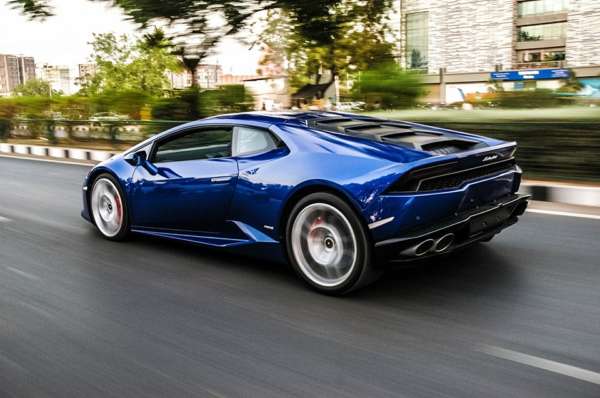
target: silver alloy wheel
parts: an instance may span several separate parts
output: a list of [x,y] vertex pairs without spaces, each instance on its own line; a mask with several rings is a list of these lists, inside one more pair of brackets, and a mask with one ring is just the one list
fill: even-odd
[[351,224],[341,211],[326,203],[313,203],[302,209],[295,219],[291,231],[291,244],[294,257],[304,275],[313,282],[324,287],[335,287],[345,282],[351,274],[356,264],[357,258],[357,241]]
[[123,222],[123,203],[118,190],[112,181],[106,178],[101,178],[95,182],[91,196],[91,207],[96,225],[103,235],[111,238],[117,235],[121,229]]

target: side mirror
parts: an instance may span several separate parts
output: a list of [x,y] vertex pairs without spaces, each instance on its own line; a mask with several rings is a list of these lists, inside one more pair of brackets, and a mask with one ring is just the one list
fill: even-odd
[[143,164],[146,160],[147,156],[145,151],[140,151],[132,153],[131,153],[125,156],[124,159],[126,161],[130,164],[134,166],[139,166]]
[[128,154],[124,159],[129,163],[134,166],[140,166],[147,170],[152,176],[158,174],[158,168],[149,161],[148,162],[146,151],[139,151],[134,153]]

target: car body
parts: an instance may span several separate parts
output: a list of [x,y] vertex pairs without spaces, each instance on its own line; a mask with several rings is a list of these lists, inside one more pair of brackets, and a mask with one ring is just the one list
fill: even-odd
[[[402,121],[394,121],[338,112],[302,112],[298,113],[245,113],[217,116],[175,127],[149,139],[93,168],[84,181],[83,217],[99,226],[96,220],[118,220],[119,224],[103,235],[110,239],[120,239],[130,232],[180,240],[213,247],[226,248],[285,262],[289,261],[312,287],[328,293],[344,293],[367,283],[380,273],[380,263],[411,261],[447,253],[476,242],[489,240],[500,231],[516,222],[527,206],[527,196],[517,195],[522,173],[514,158],[516,143]],[[319,269],[314,276],[302,269],[302,262]],[[332,277],[347,272],[348,281]],[[339,270],[334,264],[346,264]],[[112,218],[116,208],[121,213]]]

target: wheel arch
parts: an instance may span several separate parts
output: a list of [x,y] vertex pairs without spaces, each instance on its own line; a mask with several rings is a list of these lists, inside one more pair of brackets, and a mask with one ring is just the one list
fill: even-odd
[[[369,231],[368,226],[359,205],[352,196],[341,187],[322,181],[314,181],[312,182],[306,183],[298,187],[287,197],[280,213],[278,228],[280,241],[285,243],[286,237],[286,228],[288,219],[295,205],[304,197],[311,194],[322,192],[332,194],[345,202],[353,210],[367,232]],[[370,235],[368,232],[367,234],[370,239]]]
[[124,187],[122,182],[116,173],[108,168],[104,167],[99,167],[93,169],[88,175],[86,179],[86,186],[88,187],[85,194],[87,208],[89,209],[91,223],[96,224],[91,213],[91,207],[90,198],[94,183],[100,175],[104,174],[108,174],[112,176],[119,185],[122,191],[126,195],[122,198],[123,202],[128,200],[126,187]]

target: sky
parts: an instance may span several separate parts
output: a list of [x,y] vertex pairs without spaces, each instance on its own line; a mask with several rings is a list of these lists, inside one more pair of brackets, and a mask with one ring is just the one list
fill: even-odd
[[[92,47],[87,44],[92,38],[92,33],[100,33],[113,32],[119,34],[136,34],[135,25],[127,21],[119,9],[111,8],[104,4],[85,0],[53,0],[55,16],[43,21],[31,21],[17,10],[10,7],[7,0],[0,0],[0,54],[7,54],[33,56],[38,67],[45,63],[56,65],[67,65],[75,72],[78,64],[88,62]],[[249,50],[248,46],[230,38],[223,40],[215,51],[215,55],[204,62],[221,64],[225,73],[250,75],[255,74],[259,55],[257,49]]]

